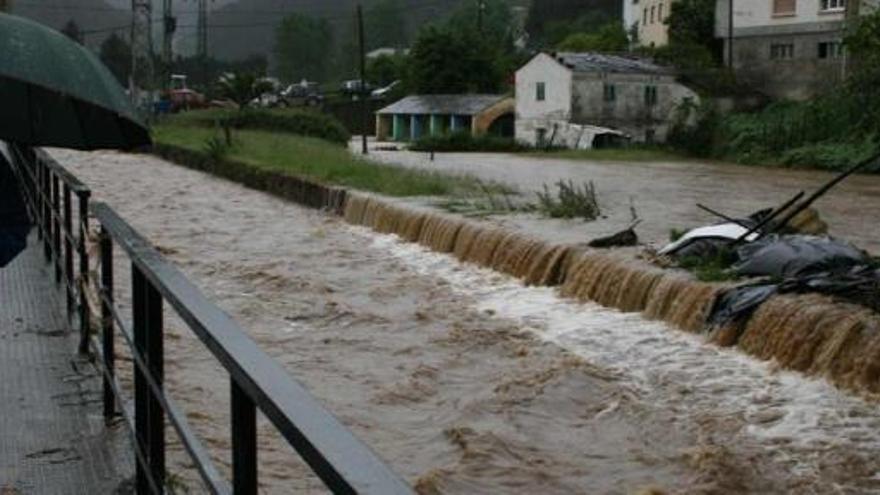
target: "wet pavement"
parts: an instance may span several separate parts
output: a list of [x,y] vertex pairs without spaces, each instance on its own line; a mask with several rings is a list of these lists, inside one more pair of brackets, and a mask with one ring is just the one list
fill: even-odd
[[[341,221],[240,186],[142,155],[53,151],[55,157],[94,189],[97,200],[107,201],[248,330],[254,339],[421,493],[561,493],[626,494],[654,488],[667,493],[880,493],[880,414],[875,405],[837,391],[825,382],[789,373],[639,316],[566,301],[549,288],[527,288],[516,280]],[[190,333],[172,317],[167,325],[166,383],[221,466],[229,468],[228,388],[224,373]],[[264,493],[321,492],[320,486],[263,420],[259,425],[261,485]],[[172,474],[198,492],[194,473],[173,444]]]
[[[802,190],[810,194],[832,177],[831,172],[755,167],[694,161],[656,162],[577,161],[539,156],[481,153],[437,153],[433,162],[426,153],[372,150],[371,159],[415,168],[471,175],[485,180],[505,182],[516,187],[534,202],[534,192],[562,180],[573,180],[575,184],[594,181],[605,218],[588,224],[575,221],[536,221],[528,216],[500,217],[499,222],[517,225],[561,242],[581,242],[621,230],[631,223],[630,204],[634,206],[642,222],[637,229],[643,241],[659,246],[668,241],[671,228],[681,229],[716,222],[716,218],[698,209],[696,202],[733,216],[748,215],[761,208],[778,206]],[[880,253],[880,230],[873,228],[873,221],[880,216],[880,175],[857,175],[847,180],[814,205],[830,226],[830,234],[846,238],[872,253]]]
[[27,249],[0,271],[0,495],[54,494],[63,495],[80,494],[85,495],[114,493],[134,472],[128,434],[123,425],[116,423],[106,427],[102,413],[101,376],[88,360],[77,354],[78,333],[69,324],[63,305],[64,295],[54,283],[51,266],[44,259],[41,245],[32,231]]

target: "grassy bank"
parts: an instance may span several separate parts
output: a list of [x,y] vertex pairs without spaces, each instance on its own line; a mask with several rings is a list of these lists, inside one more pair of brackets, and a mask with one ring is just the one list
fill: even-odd
[[[347,149],[323,140],[287,134],[262,131],[234,131],[234,145],[223,151],[224,157],[259,169],[304,177],[325,184],[336,185],[393,196],[448,196],[478,192],[487,186],[470,177],[454,177],[431,172],[425,172],[370,162],[351,155]],[[211,140],[222,140],[222,132],[195,126],[180,125],[170,122],[155,127],[153,137],[158,144],[165,144],[207,154]],[[492,185],[493,189],[501,190],[506,189],[499,185]]]
[[342,124],[331,116],[315,111],[292,109],[248,109],[243,110],[219,109],[210,109],[186,112],[165,117],[163,124],[167,125],[189,127],[199,127],[212,129],[226,125],[236,130],[258,130],[318,138],[333,142],[343,146],[347,144],[351,136]]

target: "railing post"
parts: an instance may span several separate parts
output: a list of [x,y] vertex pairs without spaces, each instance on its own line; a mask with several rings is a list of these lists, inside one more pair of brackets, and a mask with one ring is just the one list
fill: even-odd
[[79,276],[80,310],[80,339],[79,352],[82,354],[87,354],[90,328],[90,311],[88,301],[89,273],[89,264],[87,248],[88,232],[88,207],[90,191],[78,191],[79,205],[79,254],[80,260],[79,267],[80,271]]
[[61,254],[61,223],[59,218],[61,209],[60,200],[59,180],[57,174],[52,174],[52,182],[51,186],[52,198],[52,251],[53,262],[55,269],[55,275],[56,283],[61,281],[61,266],[62,261]]
[[243,391],[233,378],[231,382],[231,404],[233,480],[233,490],[235,495],[257,495],[257,441],[256,418],[256,406],[249,396]]
[[113,248],[112,239],[107,231],[102,227],[100,235],[101,279],[100,297],[102,312],[102,343],[103,365],[106,372],[103,382],[103,409],[105,419],[110,420],[116,415],[116,403],[112,384],[115,374],[114,326],[112,307],[114,286],[113,267]]
[[[146,280],[142,272],[132,263],[132,306],[133,336],[135,351],[145,358],[147,348],[146,333],[147,321]],[[135,359],[133,360],[134,368],[134,404],[135,440],[139,451],[148,459],[147,440],[149,423],[148,419],[148,403],[149,397],[148,386],[143,374]],[[151,492],[147,473],[141,463],[136,462],[136,495],[145,495]]]
[[[151,375],[155,383],[162,389],[164,380],[164,342],[163,301],[158,289],[147,283],[147,317],[148,327],[147,331],[148,363]],[[149,394],[149,457],[153,479],[161,494],[164,490],[166,468],[165,451],[165,414],[159,398]]]
[[[165,467],[164,414],[159,399],[153,397],[143,371],[135,364],[135,422],[136,440],[149,465],[149,474],[138,462],[136,478],[137,494],[142,495],[150,492],[150,478],[160,493],[164,491]],[[136,350],[142,357],[154,382],[161,388],[164,380],[162,299],[160,294],[149,282],[140,270],[133,263],[132,268],[134,342]]]
[[68,315],[73,314],[75,303],[73,289],[75,282],[73,258],[73,244],[71,238],[73,234],[72,201],[70,186],[64,182],[63,189],[64,231],[65,233],[63,241],[64,245],[64,270],[67,283],[65,287],[66,299]]

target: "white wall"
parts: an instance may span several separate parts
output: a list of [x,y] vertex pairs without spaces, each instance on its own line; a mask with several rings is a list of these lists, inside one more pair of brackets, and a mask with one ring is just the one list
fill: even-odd
[[[548,136],[552,132],[553,122],[568,121],[571,117],[572,87],[572,72],[547,54],[540,53],[516,73],[516,139],[533,145],[537,144],[539,128],[547,129]],[[545,101],[537,101],[536,88],[539,81],[545,84]]]

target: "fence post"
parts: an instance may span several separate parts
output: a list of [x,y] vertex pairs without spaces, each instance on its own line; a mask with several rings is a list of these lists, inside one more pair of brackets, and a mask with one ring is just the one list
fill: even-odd
[[233,481],[233,491],[235,495],[257,495],[257,441],[256,418],[256,406],[249,396],[243,391],[233,378],[231,382],[231,402]]
[[103,408],[105,420],[112,419],[116,414],[116,403],[112,384],[115,374],[114,324],[112,311],[114,283],[113,276],[113,250],[112,239],[107,231],[102,227],[100,235],[101,279],[100,297],[102,312],[102,344],[103,364],[106,372],[103,382]]
[[65,234],[63,241],[64,245],[64,270],[67,283],[65,287],[66,299],[68,315],[73,313],[75,303],[73,289],[75,282],[73,259],[73,244],[71,238],[73,234],[72,201],[70,186],[64,182],[63,189],[64,228]]
[[89,273],[89,265],[87,248],[88,228],[88,207],[90,192],[86,191],[78,191],[79,205],[79,238],[80,276],[79,281],[80,303],[80,339],[79,352],[82,354],[87,354],[90,328],[90,311],[88,301]]
[[50,260],[51,252],[51,217],[50,194],[50,171],[47,165],[40,159],[36,158],[42,172],[39,198],[42,214],[42,237],[44,248],[44,254],[47,261]]
[[62,261],[61,254],[61,222],[59,217],[61,210],[59,180],[57,174],[52,174],[52,182],[51,186],[52,200],[52,251],[53,262],[55,269],[55,275],[56,283],[61,281],[61,266]]
[[[149,473],[138,462],[136,478],[137,495],[150,493],[150,481],[162,493],[164,489],[165,468],[164,415],[159,399],[153,397],[143,371],[135,364],[135,424],[136,438],[139,447],[149,465]],[[161,388],[164,376],[162,299],[160,294],[149,282],[140,270],[132,263],[132,278],[134,342],[136,350],[141,356],[153,381]]]
[[[133,337],[135,350],[145,361],[147,348],[146,335],[147,321],[146,280],[141,271],[132,263],[132,309]],[[147,441],[148,423],[148,400],[149,396],[148,387],[143,374],[135,358],[133,362],[134,368],[134,408],[135,436],[136,448],[148,459]],[[147,473],[141,463],[136,462],[136,495],[145,495],[151,492]]]

